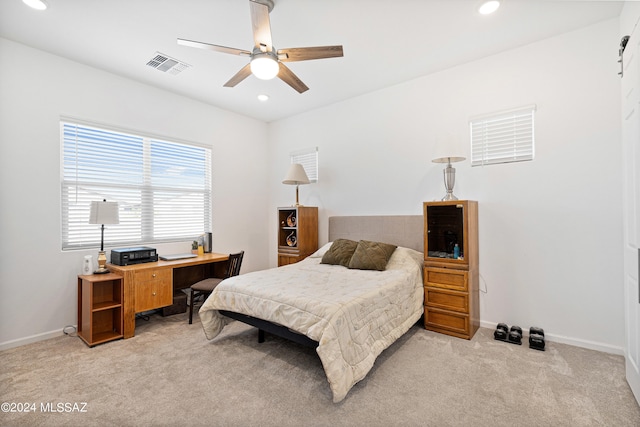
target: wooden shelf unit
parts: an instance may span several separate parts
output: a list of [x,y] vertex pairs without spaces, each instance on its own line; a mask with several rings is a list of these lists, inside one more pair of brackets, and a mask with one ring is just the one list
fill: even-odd
[[[426,329],[466,339],[471,339],[479,327],[480,320],[479,303],[478,207],[476,201],[458,200],[456,201],[430,202],[423,203],[424,224],[424,324]],[[461,255],[454,259],[453,250],[456,243]]]
[[302,260],[317,250],[318,246],[318,207],[296,206],[294,207],[278,208],[278,266],[292,264]]
[[83,275],[78,276],[78,324],[77,328],[78,336],[90,347],[116,339],[123,338],[123,277],[112,273],[105,274]]

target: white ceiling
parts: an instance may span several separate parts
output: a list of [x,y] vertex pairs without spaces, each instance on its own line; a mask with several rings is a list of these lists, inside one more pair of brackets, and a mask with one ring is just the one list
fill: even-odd
[[[492,16],[481,16],[476,12],[480,0],[274,0],[275,6],[270,15],[274,47],[281,48],[343,44],[345,57],[302,62],[288,63],[289,68],[311,89],[300,95],[279,79],[261,81],[251,76],[234,88],[226,88],[222,85],[247,63],[247,58],[177,45],[177,37],[249,50],[253,48],[253,41],[248,0],[46,0],[50,7],[45,11],[34,11],[18,0],[1,0],[0,5],[0,36],[85,64],[268,122],[284,118],[457,65],[618,16],[624,2],[612,1],[543,0],[503,0],[501,8]],[[161,72],[146,65],[157,51],[192,65],[177,76]],[[264,93],[270,96],[269,102],[259,102],[256,95]]]

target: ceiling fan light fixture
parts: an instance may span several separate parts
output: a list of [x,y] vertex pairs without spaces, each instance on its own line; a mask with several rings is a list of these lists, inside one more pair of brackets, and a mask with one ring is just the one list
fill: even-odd
[[269,80],[275,78],[278,74],[279,70],[279,66],[277,60],[273,57],[273,53],[269,52],[265,52],[263,53],[259,53],[254,55],[251,61],[250,66],[252,74],[256,76],[259,79],[265,80]]
[[251,51],[179,38],[177,40],[179,45],[188,46],[251,58],[250,63],[246,64],[222,86],[227,87],[234,87],[252,74],[259,79],[268,80],[277,77],[296,91],[301,94],[310,89],[284,64],[288,62],[305,61],[318,59],[343,57],[343,49],[342,45],[289,48],[277,50],[273,47],[269,14],[273,7],[273,0],[249,0],[254,43],[253,51]]
[[478,11],[480,14],[487,15],[492,13],[496,11],[500,6],[500,1],[496,0],[492,0],[490,1],[486,1],[479,7]]
[[23,0],[23,4],[24,3],[30,7],[37,10],[46,10],[47,8],[47,3],[43,0]]

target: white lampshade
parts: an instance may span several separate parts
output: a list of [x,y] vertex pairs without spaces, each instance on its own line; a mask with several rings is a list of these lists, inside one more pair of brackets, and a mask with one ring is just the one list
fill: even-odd
[[309,184],[310,182],[306,173],[302,165],[295,163],[290,166],[287,174],[282,182],[284,184],[292,185],[296,185],[296,202],[294,206],[301,206],[299,203],[299,195],[298,186],[302,184]]
[[266,52],[264,53],[256,54],[251,61],[250,65],[251,71],[257,78],[264,80],[268,80],[272,79],[278,75],[279,70],[279,66],[277,60],[273,58],[273,54]]
[[292,185],[309,184],[310,182],[306,173],[302,165],[297,163],[295,164],[291,164],[287,174],[282,182],[284,184]]
[[434,163],[449,163],[450,158],[452,163],[458,162],[464,160],[467,155],[467,150],[468,148],[465,143],[465,135],[458,132],[446,132],[441,134],[435,134],[429,137],[432,142],[428,152],[431,158]]
[[90,207],[90,213],[89,224],[119,224],[119,217],[118,202],[92,201]]
[[92,201],[90,207],[89,224],[101,224],[101,230],[100,251],[98,257],[98,268],[93,274],[102,274],[110,272],[106,267],[106,255],[104,249],[104,224],[119,224],[119,211],[117,202],[108,202],[104,200],[102,201]]
[[457,156],[443,156],[445,157],[434,158],[431,162],[438,163],[453,163],[463,161],[465,160],[465,157]]

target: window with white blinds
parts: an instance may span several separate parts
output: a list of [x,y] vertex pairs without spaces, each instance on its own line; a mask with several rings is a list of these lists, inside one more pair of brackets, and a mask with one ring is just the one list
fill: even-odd
[[528,106],[519,109],[507,111],[477,118],[470,120],[471,144],[471,165],[474,166],[531,160],[534,158],[534,120],[535,106]]
[[291,164],[298,163],[302,165],[305,170],[306,175],[312,183],[318,182],[318,148],[316,147],[291,152],[290,156]]
[[211,149],[199,146],[169,141],[76,123],[61,121],[61,139],[62,249],[74,249],[100,246],[100,226],[89,224],[90,201],[105,200],[119,203],[119,225],[105,225],[105,246],[118,246],[190,240],[211,229]]

